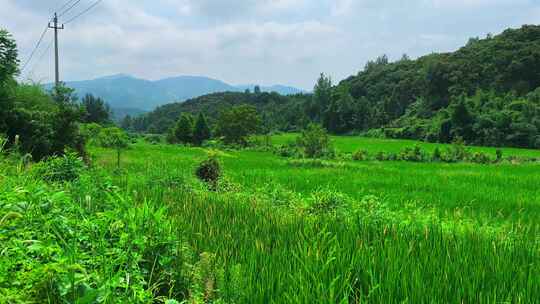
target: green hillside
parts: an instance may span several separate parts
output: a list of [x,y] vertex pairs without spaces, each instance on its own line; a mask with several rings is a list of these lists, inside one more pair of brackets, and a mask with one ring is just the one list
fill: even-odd
[[323,74],[315,87],[313,95],[280,96],[276,94],[230,93],[203,96],[184,103],[163,106],[137,121],[133,128],[140,131],[165,132],[183,112],[204,112],[214,118],[220,110],[236,104],[249,104],[255,106],[273,129],[282,130],[300,129],[310,122],[321,123],[334,134],[363,133],[374,136],[425,140],[435,142],[450,142],[462,137],[469,144],[497,146],[502,145],[521,147],[540,147],[540,89],[540,26],[527,25],[519,29],[510,29],[497,36],[489,36],[484,39],[472,38],[467,45],[452,53],[432,54],[413,60],[406,56],[395,62],[390,62],[385,55],[367,63],[364,70],[334,85]]

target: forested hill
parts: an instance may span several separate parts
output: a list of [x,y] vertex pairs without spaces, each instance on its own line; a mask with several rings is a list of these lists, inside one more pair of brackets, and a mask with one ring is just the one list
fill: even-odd
[[305,94],[301,94],[284,96],[274,92],[272,93],[263,92],[259,93],[243,92],[223,92],[206,95],[185,101],[181,103],[174,103],[161,106],[152,112],[134,119],[129,124],[133,130],[154,133],[164,133],[173,126],[183,112],[195,113],[204,112],[208,117],[210,122],[214,122],[222,111],[235,106],[247,104],[256,107],[259,112],[263,114],[265,124],[268,129],[281,129],[294,128],[297,117],[302,115],[304,104],[311,99],[311,95]]
[[167,105],[140,119],[138,125],[143,129],[163,132],[170,126],[182,111],[194,112],[203,111],[214,117],[219,110],[235,104],[245,103],[255,105],[267,123],[279,129],[301,128],[308,122],[318,122],[334,133],[368,132],[373,135],[447,142],[460,138],[471,144],[540,147],[540,26],[527,25],[519,29],[509,29],[496,36],[488,35],[485,39],[473,38],[463,47],[452,53],[432,54],[413,60],[406,56],[395,62],[390,62],[386,56],[382,56],[366,64],[365,69],[333,86],[328,78],[322,76],[315,87],[313,96],[303,95],[292,97],[236,93],[232,94],[213,94],[192,100],[184,105],[179,104]]

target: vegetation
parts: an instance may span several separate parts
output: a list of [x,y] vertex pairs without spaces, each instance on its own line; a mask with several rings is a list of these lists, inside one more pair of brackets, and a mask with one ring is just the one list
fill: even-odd
[[461,137],[467,144],[494,146],[503,146],[540,148],[540,87],[539,54],[540,26],[524,26],[520,29],[510,29],[497,36],[490,36],[484,39],[472,38],[467,45],[453,53],[433,54],[412,60],[406,56],[392,64],[385,55],[366,65],[363,71],[342,81],[334,87],[330,78],[322,74],[315,87],[313,94],[286,96],[264,93],[220,93],[204,96],[182,103],[166,105],[132,122],[135,130],[164,134],[182,113],[205,113],[210,119],[210,124],[215,124],[220,112],[232,106],[246,104],[254,106],[261,115],[263,124],[267,131],[300,131],[310,123],[322,124],[332,134],[365,133],[371,136],[392,138],[415,139],[433,142],[450,143]]
[[[334,86],[330,78],[322,74],[312,95],[283,96],[260,92],[214,94],[181,104],[165,106],[143,117],[125,119],[122,127],[131,130],[153,130],[162,134],[129,134],[110,124],[106,102],[87,95],[80,104],[72,90],[61,85],[46,93],[38,86],[16,83],[18,64],[15,43],[6,31],[0,31],[0,299],[0,303],[468,303],[535,303],[540,297],[540,207],[540,150],[513,147],[537,147],[539,103],[537,60],[540,27],[527,27],[483,40],[473,40],[458,52],[390,63],[384,56],[367,65],[365,71]],[[377,136],[417,138],[441,143],[372,138]],[[330,135],[360,131],[372,137]],[[497,145],[506,144],[511,148],[474,147],[465,144]],[[302,133],[270,134],[278,130],[298,130]],[[164,144],[165,132],[169,142],[186,145]]]
[[250,106],[243,105],[243,106],[234,107],[221,113],[216,126],[216,134],[222,136],[225,143],[233,143],[246,145],[247,141],[247,136],[255,134],[260,130],[261,121],[256,109]]

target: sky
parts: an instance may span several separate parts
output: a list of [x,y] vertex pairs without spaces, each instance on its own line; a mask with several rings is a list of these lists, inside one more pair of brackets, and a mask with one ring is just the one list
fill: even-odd
[[[414,58],[431,53],[453,51],[464,45],[471,37],[485,37],[488,33],[497,34],[508,28],[517,28],[524,24],[540,24],[540,0],[203,0],[103,0],[92,10],[66,25],[59,35],[61,79],[65,81],[80,80],[121,73],[152,80],[182,75],[195,75],[212,77],[233,84],[289,85],[311,90],[320,73],[324,72],[337,82],[362,70],[367,61],[385,53],[392,60],[399,59],[404,53]],[[8,30],[17,41],[21,63],[26,62],[53,12],[69,0],[0,0],[0,27]],[[53,48],[46,48],[52,43],[53,32],[49,30],[21,77],[39,82],[51,82],[54,78]],[[77,5],[63,15],[60,21],[65,22],[92,4],[96,0],[80,0]]]

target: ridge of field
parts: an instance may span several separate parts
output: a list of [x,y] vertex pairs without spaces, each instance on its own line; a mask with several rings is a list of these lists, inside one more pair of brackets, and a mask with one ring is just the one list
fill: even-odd
[[[331,136],[332,142],[340,152],[351,153],[361,149],[373,154],[378,152],[399,153],[402,149],[418,145],[424,150],[428,152],[433,152],[435,148],[444,149],[451,146],[450,144],[431,143],[412,140],[400,139],[388,139],[374,138],[355,136]],[[468,146],[473,152],[483,152],[495,157],[497,149],[503,151],[504,156],[529,157],[540,157],[540,150],[506,147],[490,147]],[[284,133],[272,136],[272,143],[276,145],[286,144],[290,142],[294,142],[296,138],[299,134],[295,133]]]

